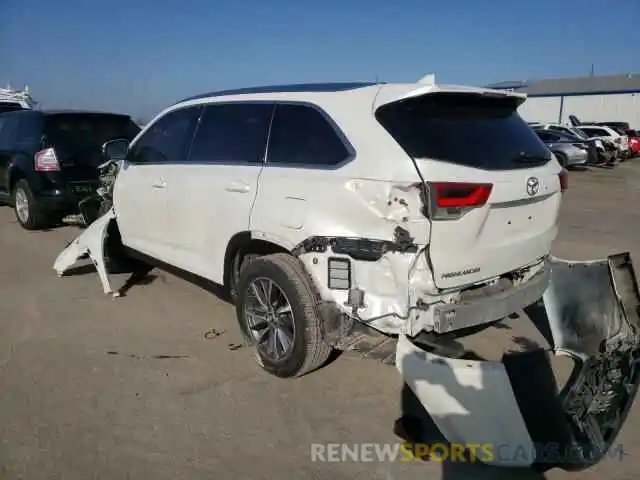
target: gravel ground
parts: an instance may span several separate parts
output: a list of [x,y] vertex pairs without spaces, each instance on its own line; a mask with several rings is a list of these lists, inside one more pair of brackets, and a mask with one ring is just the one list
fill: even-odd
[[[316,373],[294,381],[277,380],[261,372],[247,348],[237,348],[240,338],[231,307],[212,293],[169,274],[154,270],[146,283],[132,288],[125,297],[115,300],[102,295],[97,275],[91,271],[58,280],[50,267],[56,255],[77,232],[71,227],[29,234],[19,228],[9,207],[0,208],[0,293],[0,475],[0,480],[77,479],[261,479],[284,478],[341,479],[415,479],[543,478],[534,474],[467,465],[430,462],[330,463],[310,462],[311,443],[398,442],[392,428],[399,413],[401,382],[394,368],[346,355]],[[629,161],[615,169],[572,172],[562,214],[560,234],[554,248],[557,255],[575,259],[601,257],[617,251],[630,251],[640,260],[640,216],[638,212],[640,161]],[[557,471],[547,472],[546,479],[628,479],[640,477],[639,410],[633,410],[620,437],[626,453],[622,461],[605,460],[595,469],[575,475]],[[205,338],[211,328],[220,334]]]

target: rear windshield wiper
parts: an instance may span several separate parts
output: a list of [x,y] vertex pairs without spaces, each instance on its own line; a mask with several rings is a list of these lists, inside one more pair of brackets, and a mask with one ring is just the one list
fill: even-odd
[[550,161],[550,158],[546,156],[534,153],[522,151],[513,160],[514,162],[523,163],[535,163],[546,162]]

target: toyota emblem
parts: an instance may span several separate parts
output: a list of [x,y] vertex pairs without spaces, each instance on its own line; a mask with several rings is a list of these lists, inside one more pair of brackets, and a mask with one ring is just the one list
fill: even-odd
[[538,178],[534,177],[529,177],[526,182],[526,190],[529,196],[533,196],[537,194],[539,190],[539,182]]

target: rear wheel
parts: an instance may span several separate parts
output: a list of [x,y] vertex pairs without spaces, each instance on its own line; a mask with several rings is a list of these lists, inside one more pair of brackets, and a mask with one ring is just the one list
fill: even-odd
[[282,378],[302,376],[322,366],[330,356],[332,349],[323,338],[321,320],[316,308],[316,293],[312,283],[299,260],[291,255],[279,253],[255,258],[241,270],[237,291],[236,308],[238,322],[247,342],[255,347],[257,360],[261,367],[269,373]]
[[30,188],[28,183],[25,179],[21,179],[16,184],[13,191],[13,202],[15,215],[18,222],[24,229],[31,230],[36,230],[44,228],[47,224],[46,219],[42,212],[38,209],[37,201]]

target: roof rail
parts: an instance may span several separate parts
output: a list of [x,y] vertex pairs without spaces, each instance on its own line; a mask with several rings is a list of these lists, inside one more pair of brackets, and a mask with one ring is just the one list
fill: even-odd
[[372,86],[385,82],[329,82],[327,83],[309,83],[278,85],[272,85],[242,88],[210,92],[185,98],[175,103],[176,104],[203,98],[247,94],[274,93],[314,92],[337,92],[350,90]]

